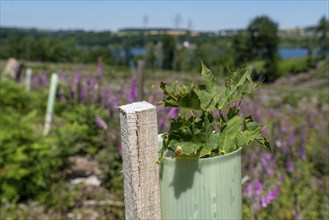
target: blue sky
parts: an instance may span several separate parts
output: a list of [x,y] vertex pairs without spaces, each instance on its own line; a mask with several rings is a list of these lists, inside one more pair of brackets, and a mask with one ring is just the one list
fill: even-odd
[[175,27],[175,18],[179,14],[181,18],[179,27],[184,28],[188,28],[188,20],[192,21],[192,30],[201,31],[215,31],[223,29],[236,28],[245,28],[254,17],[262,15],[266,15],[279,24],[279,28],[289,28],[302,27],[316,24],[323,15],[328,18],[329,0],[291,1],[268,0],[258,1],[175,1],[16,1],[12,1],[0,0],[0,25],[7,27],[32,27],[46,29],[75,29],[94,30],[98,31],[107,30],[115,31],[121,28],[132,27],[144,27],[144,16],[148,17],[147,27]]

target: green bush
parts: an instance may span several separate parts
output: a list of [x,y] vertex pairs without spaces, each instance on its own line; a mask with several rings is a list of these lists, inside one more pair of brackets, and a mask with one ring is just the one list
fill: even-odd
[[33,198],[38,194],[47,189],[47,187],[53,180],[57,178],[56,172],[65,164],[64,160],[61,156],[61,150],[56,144],[56,142],[53,137],[42,138],[38,133],[36,128],[32,126],[36,116],[36,112],[34,111],[26,115],[20,115],[16,112],[12,112],[9,114],[0,113],[0,121],[2,122],[2,126],[0,140],[0,145],[1,193],[1,202],[16,199],[29,199]]
[[278,72],[279,70],[279,75],[286,75],[291,73],[294,74],[308,71],[310,67],[309,67],[308,63],[308,59],[305,57],[301,57],[303,58],[293,58],[282,60],[279,63]]
[[[77,141],[72,142],[70,148],[74,143],[78,143],[78,147],[79,149],[77,153],[84,154],[94,155],[101,149],[108,145],[107,127],[106,129],[99,128],[96,123],[96,117],[102,118],[107,125],[109,120],[108,112],[101,108],[97,107],[93,105],[86,105],[78,104],[69,111],[62,112],[62,117],[66,122],[71,124],[67,126],[73,126],[80,131],[78,133],[82,133],[81,138]],[[70,138],[68,132],[64,132],[63,136],[61,136],[61,140],[66,142]],[[72,129],[71,127],[66,129]]]
[[67,151],[59,145],[59,138],[55,136],[51,136],[43,138],[41,133],[43,124],[43,114],[38,114],[37,108],[40,102],[39,96],[43,98],[44,94],[27,93],[24,88],[7,79],[2,79],[0,90],[1,97],[0,102],[0,118],[1,124],[0,147],[1,202],[16,200],[32,199],[47,190],[48,186],[59,177],[59,172],[67,163],[67,158],[61,156]]

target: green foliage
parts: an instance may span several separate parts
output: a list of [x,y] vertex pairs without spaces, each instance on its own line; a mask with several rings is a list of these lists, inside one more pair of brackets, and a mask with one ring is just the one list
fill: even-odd
[[280,36],[279,48],[308,48],[308,40],[309,40],[307,36],[297,34],[291,35],[292,34],[288,35],[284,35]]
[[163,69],[167,69],[169,70],[173,69],[174,59],[176,47],[176,42],[174,38],[174,37],[166,35],[161,39],[162,43],[163,57],[163,61],[162,65]]
[[328,42],[329,34],[329,21],[324,15],[320,20],[316,28],[317,38],[317,42],[319,46],[319,53],[324,59],[329,52],[329,40]]
[[[178,107],[182,109],[181,114],[176,118],[171,120],[170,131],[165,134],[164,143],[164,147],[161,151],[162,155],[167,150],[174,151],[176,157],[196,158],[213,156],[225,154],[247,145],[252,141],[257,141],[269,151],[271,150],[269,144],[261,134],[263,126],[253,121],[251,116],[244,118],[239,115],[239,107],[230,104],[241,101],[244,95],[252,93],[258,84],[253,83],[250,77],[250,68],[241,69],[228,75],[225,80],[225,87],[219,87],[211,71],[202,63],[202,76],[203,80],[202,84],[196,85],[192,83],[185,85],[180,85],[177,81],[169,85],[162,82],[161,87],[163,91],[165,107]],[[217,119],[211,114],[219,109],[223,114]],[[219,131],[214,131],[213,126],[218,126]],[[196,111],[200,116],[195,116],[192,111]],[[225,109],[227,112],[227,117],[223,117]]]
[[54,141],[52,137],[42,139],[36,127],[31,126],[37,115],[35,111],[25,114],[21,114],[13,110],[9,112],[4,113],[2,106],[1,108],[0,115],[1,127],[0,146],[1,192],[1,202],[5,202],[7,200],[32,198],[36,195],[47,189],[47,185],[55,178],[56,178],[55,171],[61,168],[63,164],[63,159],[60,158],[60,150]]
[[307,58],[291,58],[289,59],[281,60],[278,65],[278,73],[280,76],[285,75],[291,73],[296,74],[294,73],[299,73],[308,71],[310,67],[309,67]]
[[123,182],[122,161],[121,157],[118,153],[117,146],[119,144],[119,140],[117,140],[110,144],[110,146],[106,149],[105,149],[98,154],[97,155],[97,161],[101,164],[101,168],[103,171],[101,176],[103,185],[108,189],[113,189],[115,194],[121,199],[123,199]]
[[146,46],[146,56],[145,58],[146,66],[153,69],[155,64],[156,59],[154,51],[154,44],[151,42],[149,42]]
[[[64,146],[71,148],[75,146],[76,153],[83,154],[88,154],[93,155],[97,153],[100,149],[104,148],[107,144],[107,140],[108,138],[105,131],[98,127],[94,119],[98,116],[107,121],[109,120],[108,112],[101,108],[99,108],[93,105],[84,105],[78,104],[68,111],[64,111],[61,115],[65,120],[67,124],[63,127],[57,130],[57,135],[60,135],[60,140]],[[74,143],[79,143],[78,145]]]
[[250,60],[251,54],[250,46],[249,45],[250,43],[245,35],[247,34],[243,33],[240,33],[240,32],[235,35],[234,36],[232,42],[232,46],[234,53],[234,62],[235,66],[240,66]]
[[250,48],[252,52],[252,56],[255,58],[267,58],[271,59],[272,58],[276,55],[279,40],[277,32],[278,32],[278,25],[275,23],[269,18],[265,16],[260,16],[262,17],[256,17],[248,26],[247,30],[248,34],[248,38],[250,41]]
[[[278,61],[277,70],[277,75],[278,77],[292,74],[296,74],[309,71],[310,69],[314,67],[314,63],[312,60],[310,63],[310,58],[308,57],[300,57],[298,58],[292,58],[280,60]],[[253,70],[254,78],[255,78],[265,72],[265,61],[256,61],[254,62],[253,63]]]
[[32,106],[30,104],[32,100],[31,96],[27,94],[24,88],[16,85],[15,82],[8,79],[4,77],[1,78],[0,100],[0,106],[2,107],[2,111],[11,111],[14,109],[20,113],[24,113],[28,112],[32,110]]
[[265,71],[261,74],[259,78],[264,78],[264,82],[272,82],[278,77],[277,72],[277,60],[278,62],[277,53],[279,41],[278,32],[278,25],[269,18],[265,16],[260,17],[256,17],[248,26],[247,31],[247,49],[242,51],[251,51],[251,55],[249,60],[253,60],[262,59],[265,61]]
[[251,93],[258,85],[252,82],[250,75],[250,68],[242,69],[229,74],[225,81],[225,88],[219,87],[211,71],[202,63],[202,72],[201,74],[205,84],[194,86],[192,82],[187,85],[180,85],[177,81],[168,86],[162,82],[161,87],[166,97],[164,100],[165,107],[179,107],[193,110],[204,111],[209,113],[217,109],[222,110],[229,104],[236,101],[239,101],[243,95]]
[[[102,149],[108,144],[107,137],[107,133],[96,125],[95,119],[97,115],[108,121],[108,113],[103,109],[92,106],[74,105],[69,108],[61,108],[60,114],[57,112],[55,123],[49,136],[42,137],[42,130],[44,119],[44,112],[46,108],[42,102],[46,102],[46,98],[47,94],[43,91],[39,91],[39,94],[31,92],[27,93],[24,87],[18,85],[8,79],[2,78],[1,82],[0,91],[1,96],[0,103],[0,119],[1,123],[0,150],[1,203],[9,201],[21,201],[32,199],[36,199],[41,201],[45,204],[53,206],[54,203],[61,202],[55,194],[48,192],[49,187],[56,188],[56,184],[64,177],[63,169],[69,168],[69,157],[79,154],[87,154],[94,155]],[[70,200],[69,195],[65,196],[63,198]],[[67,207],[73,202],[67,201]]]

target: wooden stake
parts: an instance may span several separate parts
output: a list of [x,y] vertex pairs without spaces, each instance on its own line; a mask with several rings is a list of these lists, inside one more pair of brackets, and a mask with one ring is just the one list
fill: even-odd
[[120,115],[121,137],[123,156],[124,188],[125,198],[125,215],[126,219],[160,219],[161,214],[160,209],[160,193],[159,172],[159,168],[156,162],[158,158],[157,147],[158,143],[157,132],[157,128],[156,107],[149,103],[145,102],[139,102],[126,105],[120,107]]

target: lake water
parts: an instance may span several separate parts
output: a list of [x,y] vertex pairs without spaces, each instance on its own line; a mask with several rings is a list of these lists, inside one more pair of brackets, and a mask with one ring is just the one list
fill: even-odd
[[282,48],[278,50],[279,54],[282,59],[292,58],[303,57],[307,56],[308,50],[304,48]]
[[[283,59],[292,58],[303,57],[307,56],[308,50],[304,48],[280,48],[278,51],[281,58]],[[146,53],[146,52],[145,48],[139,47],[141,48],[133,47],[135,48],[131,48],[130,51],[133,56],[141,55],[145,55]]]

